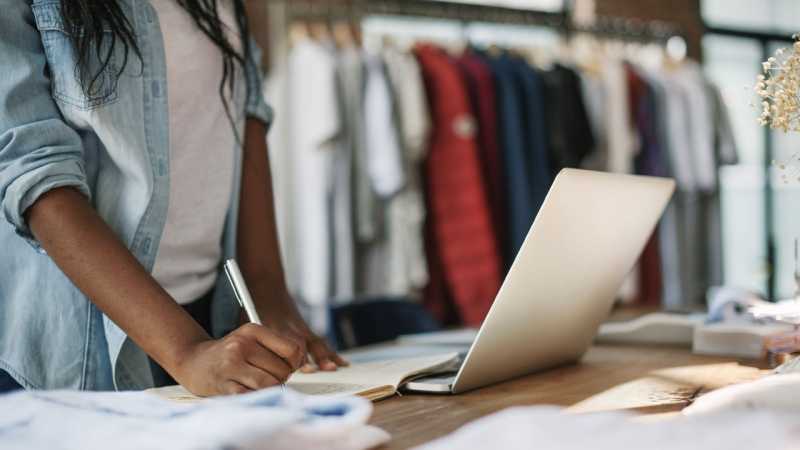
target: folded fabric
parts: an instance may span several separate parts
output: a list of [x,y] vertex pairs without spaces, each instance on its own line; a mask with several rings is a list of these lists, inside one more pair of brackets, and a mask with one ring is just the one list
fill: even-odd
[[800,373],[789,373],[785,374],[771,375],[750,382],[736,384],[719,389],[702,396],[681,412],[685,415],[710,414],[719,412],[765,410],[775,413],[788,414],[800,414]]
[[215,398],[199,403],[181,403],[169,401],[148,393],[138,392],[103,393],[71,391],[24,391],[0,397],[0,449],[137,449],[311,449],[364,450],[386,443],[390,437],[385,431],[366,424],[372,412],[372,403],[360,398],[307,396],[278,387],[245,395]]
[[417,450],[463,450],[491,448],[509,450],[576,450],[580,449],[607,450],[628,449],[649,450],[786,450],[799,448],[800,438],[797,426],[800,422],[798,416],[782,416],[768,411],[755,411],[684,417],[648,422],[631,421],[632,415],[619,413],[569,414],[556,407],[517,407],[505,410],[466,425],[450,435],[417,448]]

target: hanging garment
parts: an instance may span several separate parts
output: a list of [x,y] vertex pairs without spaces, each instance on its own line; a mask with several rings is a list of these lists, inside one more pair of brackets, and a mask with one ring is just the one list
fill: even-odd
[[352,189],[354,216],[354,232],[357,242],[369,242],[374,239],[377,233],[378,224],[376,210],[376,196],[372,187],[368,168],[364,124],[364,96],[366,77],[362,51],[356,48],[348,48],[340,51],[338,59],[339,77],[342,91],[341,96],[343,108],[346,135],[353,152],[352,165]]
[[[721,166],[736,164],[738,160],[738,151],[729,117],[728,112],[718,88],[706,79],[705,86],[708,98],[711,105],[714,135],[715,165],[718,170]],[[715,190],[708,200],[706,219],[707,229],[709,276],[708,285],[713,286],[724,285],[721,204],[719,184],[718,182]]]
[[390,203],[405,185],[406,177],[400,138],[397,123],[394,93],[390,86],[383,60],[379,54],[369,54],[365,56],[366,79],[364,97],[364,123],[367,169],[372,189],[376,196],[376,233],[372,241],[362,245],[360,252],[362,286],[358,293],[373,296],[388,295],[387,288],[390,274],[388,264],[389,260],[388,213]]
[[477,326],[481,324],[500,286],[500,266],[499,255],[491,230],[491,220],[482,180],[476,138],[476,123],[470,108],[466,88],[455,65],[443,50],[428,45],[420,45],[415,50],[422,68],[429,98],[431,103],[434,128],[426,170],[430,199],[429,212],[433,219],[435,242],[442,262],[447,282],[464,325]]
[[691,156],[698,189],[707,192],[715,190],[717,171],[714,147],[715,131],[713,126],[714,122],[714,115],[707,91],[705,78],[698,64],[691,62],[685,62],[681,67],[671,74],[670,79],[681,87],[685,95],[685,100],[687,104],[688,136],[691,146]]
[[630,116],[627,83],[624,67],[622,62],[615,58],[610,58],[604,64],[602,70],[602,79],[606,94],[605,113],[606,145],[608,157],[606,170],[615,173],[633,173],[633,163],[635,155],[636,139],[634,131],[629,120]]
[[[676,193],[663,215],[658,226],[658,246],[661,283],[661,306],[670,310],[682,309],[683,283],[681,271],[681,256],[684,251],[681,246],[680,216],[683,204],[680,193]],[[639,76],[646,80],[651,89],[655,137],[661,150],[661,162],[666,172],[666,176],[672,177],[674,170],[670,161],[670,157],[667,115],[667,93],[660,75],[650,72],[638,71]]]
[[526,237],[535,216],[534,202],[531,196],[530,179],[526,156],[526,148],[521,99],[523,95],[515,78],[516,71],[513,63],[509,57],[505,56],[494,58],[478,53],[490,69],[494,78],[497,97],[498,115],[497,119],[507,196],[508,229],[504,232],[508,233],[507,247],[505,253],[504,268],[509,268]]
[[583,95],[581,91],[581,81],[575,71],[562,65],[556,65],[550,70],[543,73],[546,111],[550,152],[551,171],[554,177],[561,169],[568,167],[580,167],[581,162],[591,151],[595,145],[595,141],[583,101]]
[[509,260],[508,252],[507,220],[508,216],[507,196],[507,186],[505,182],[503,162],[500,147],[498,129],[498,111],[494,80],[490,69],[480,56],[468,49],[457,61],[467,86],[471,105],[478,121],[478,132],[479,152],[493,223],[493,230],[503,261]]
[[356,240],[363,235],[371,236],[374,232],[371,211],[373,201],[369,178],[365,169],[366,159],[364,146],[362,102],[364,78],[361,51],[355,47],[339,48],[336,54],[336,64],[339,98],[339,112],[342,123],[341,133],[338,137],[332,164],[332,187],[329,206],[331,224],[333,260],[331,279],[332,285],[332,297],[336,303],[350,301],[356,294]]
[[[665,176],[667,172],[657,134],[657,123],[654,91],[647,82],[630,64],[626,64],[625,69],[628,82],[629,103],[631,115],[630,119],[639,136],[638,142],[639,146],[634,164],[637,174],[652,176]],[[639,285],[638,304],[660,305],[663,286],[659,238],[657,229],[647,243],[638,262]]]
[[610,101],[602,73],[587,70],[579,72],[581,80],[583,99],[595,139],[595,146],[582,162],[581,168],[588,170],[603,171],[609,171],[608,120],[607,114],[608,106]]
[[677,146],[670,149],[685,167],[690,167],[691,178],[683,190],[678,192],[681,247],[686,251],[681,259],[685,262],[681,266],[682,276],[685,281],[682,302],[683,307],[695,307],[704,305],[707,290],[711,286],[710,259],[709,250],[714,246],[710,243],[708,214],[712,211],[716,195],[716,164],[714,154],[714,145],[713,112],[705,87],[705,81],[700,68],[696,64],[688,62],[676,70],[667,74],[667,79],[673,92],[680,97],[680,103],[683,107],[683,117],[678,117],[679,111],[673,114],[673,129],[670,134],[674,138],[677,133],[683,134],[674,141],[683,145],[683,149]]
[[332,186],[332,167],[334,155],[338,144],[336,140],[341,130],[335,59],[331,51],[325,46],[309,39],[296,42],[289,56],[290,112],[290,150],[292,181],[298,186],[292,193],[290,228],[294,229],[293,240],[290,244],[289,261],[293,266],[292,272],[297,277],[293,292],[313,329],[318,332],[324,332],[327,327],[327,302],[331,295],[332,251],[331,244],[329,198]]
[[690,134],[691,125],[688,113],[689,105],[684,88],[672,79],[672,74],[666,73],[650,72],[650,80],[657,86],[658,100],[660,138],[670,170],[669,175],[676,180],[676,190],[671,203],[665,213],[660,229],[663,282],[662,306],[668,310],[684,310],[698,307],[704,302],[706,287],[705,279],[704,246],[702,239],[700,217],[702,212],[695,168],[691,154],[693,150]]
[[364,99],[365,141],[366,142],[368,170],[373,188],[379,197],[386,199],[391,197],[401,189],[405,183],[405,176],[400,145],[394,111],[394,103],[393,94],[388,82],[383,61],[379,55],[367,55],[365,61],[367,72]]
[[[522,108],[523,127],[527,152],[526,153],[529,170],[529,181],[533,205],[534,217],[538,212],[548,192],[553,179],[551,172],[552,166],[548,149],[549,140],[545,110],[545,95],[542,77],[539,72],[530,67],[524,60],[517,58],[512,58],[512,62],[515,66],[517,79],[523,97]],[[589,124],[588,117],[585,124]]]
[[389,296],[416,297],[427,284],[429,279],[424,242],[424,225],[426,214],[425,204],[422,191],[421,164],[427,156],[431,125],[427,99],[419,65],[412,54],[391,47],[384,50],[383,55],[391,88],[395,96],[396,123],[399,133],[406,183],[402,189],[391,199],[387,207],[386,221],[388,244],[387,284],[386,289]]
[[[613,173],[625,173],[629,174],[634,172],[634,160],[638,146],[636,134],[631,123],[630,116],[627,81],[626,75],[622,61],[612,56],[606,59],[600,71],[600,75],[605,94],[604,115],[606,162],[606,170]],[[625,279],[618,295],[623,303],[633,302],[638,297],[639,285],[638,269],[634,269]]]
[[277,42],[271,45],[270,58],[270,69],[264,81],[264,97],[269,98],[275,112],[274,121],[266,137],[267,141],[276,221],[281,257],[288,289],[291,293],[296,293],[297,277],[295,273],[294,253],[291,246],[295,239],[292,224],[292,206],[294,193],[291,144],[290,113],[291,96],[289,86],[289,58],[290,50],[287,42],[288,36],[276,36]]

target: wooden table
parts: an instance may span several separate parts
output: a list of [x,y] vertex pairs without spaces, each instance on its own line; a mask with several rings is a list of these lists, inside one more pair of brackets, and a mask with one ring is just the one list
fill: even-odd
[[[594,346],[586,355],[580,364],[558,368],[454,396],[412,395],[391,398],[377,403],[371,423],[389,432],[394,437],[386,449],[404,449],[427,442],[450,433],[466,423],[510,406],[529,405],[557,405],[586,410],[625,409],[647,414],[679,411],[704,391],[712,390],[721,386],[758,377],[762,372],[751,367],[764,366],[764,362],[738,361],[734,359],[693,355],[688,349],[659,347],[625,346]],[[708,365],[731,363],[720,367]],[[687,368],[663,370],[678,367]]]

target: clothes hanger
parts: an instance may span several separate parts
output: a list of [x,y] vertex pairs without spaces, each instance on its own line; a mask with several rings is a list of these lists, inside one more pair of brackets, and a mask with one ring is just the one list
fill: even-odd
[[332,34],[337,47],[344,49],[351,49],[357,47],[357,42],[355,37],[353,34],[351,24],[346,21],[341,21],[341,20],[334,23],[332,27]]
[[295,20],[290,24],[289,29],[289,38],[290,46],[294,46],[304,41],[311,39],[311,35],[308,23],[303,20]]

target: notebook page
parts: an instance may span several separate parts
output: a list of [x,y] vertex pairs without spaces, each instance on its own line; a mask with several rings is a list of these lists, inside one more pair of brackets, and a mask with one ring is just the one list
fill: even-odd
[[370,389],[385,386],[391,386],[396,389],[404,379],[417,374],[432,371],[451,362],[458,356],[454,353],[449,354],[411,358],[396,359],[356,364],[341,368],[334,372],[325,372],[321,371],[309,374],[297,372],[291,376],[286,386],[301,391],[317,388],[325,391],[329,394],[335,394],[350,390],[355,384]]
[[[334,372],[317,372],[309,374],[298,372],[292,375],[286,386],[301,393],[309,395],[363,395],[373,400],[393,394],[401,382],[408,377],[447,366],[457,358],[456,353],[438,355],[413,358],[406,358],[355,364],[348,367],[340,368]],[[160,388],[148,389],[147,392],[176,402],[195,402],[203,399],[194,395],[181,386],[168,386]]]

